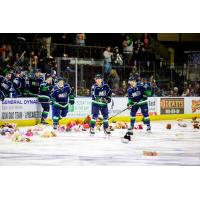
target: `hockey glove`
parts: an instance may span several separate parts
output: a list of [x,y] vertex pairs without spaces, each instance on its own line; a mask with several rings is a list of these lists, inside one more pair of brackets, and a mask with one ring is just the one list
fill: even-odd
[[108,98],[106,98],[108,104],[109,103],[111,102],[111,98],[106,97]]
[[70,99],[69,102],[69,104],[74,105],[74,99]]

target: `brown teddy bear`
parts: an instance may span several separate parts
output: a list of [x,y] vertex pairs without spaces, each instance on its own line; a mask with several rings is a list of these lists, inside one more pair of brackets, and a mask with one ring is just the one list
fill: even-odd
[[171,129],[172,127],[172,125],[171,124],[167,124],[166,127],[166,129]]

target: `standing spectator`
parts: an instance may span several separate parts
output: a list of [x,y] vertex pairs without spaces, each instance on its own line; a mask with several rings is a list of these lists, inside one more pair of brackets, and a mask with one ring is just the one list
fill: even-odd
[[119,85],[119,81],[120,81],[119,75],[118,75],[116,70],[114,69],[112,69],[109,75],[108,79],[108,83],[111,87],[111,88],[115,87],[113,86],[117,84],[118,85]]
[[17,52],[15,55],[14,61],[14,65],[17,66],[23,66],[23,62],[20,58],[19,54]]
[[119,66],[123,65],[123,61],[122,56],[119,52],[119,48],[117,47],[114,48],[113,58],[112,56],[113,62],[113,64]]
[[40,52],[39,50],[38,60],[39,58],[38,67],[40,69],[42,73],[45,73],[45,68],[47,64],[48,60],[47,62],[47,57],[48,53],[47,49],[44,44],[41,46]]
[[117,71],[117,72],[119,75],[122,74],[121,71],[121,66],[123,65],[123,61],[122,56],[119,52],[119,49],[120,48],[116,47],[115,46],[113,55],[112,59],[112,63],[113,67],[115,67]]
[[78,33],[76,36],[76,44],[81,46],[85,46],[85,43],[86,37],[84,33]]
[[103,68],[104,74],[104,78],[106,82],[107,80],[109,75],[112,69],[111,60],[113,53],[111,51],[111,47],[108,46],[104,52],[103,51],[104,63],[104,67],[103,65],[104,70]]
[[147,33],[145,33],[143,38],[142,41],[144,45],[144,51],[148,51],[149,48],[150,50],[151,46],[150,39]]
[[123,54],[124,60],[124,64],[128,64],[129,65],[133,55],[133,40],[127,35],[125,40],[124,40],[122,44],[123,48]]
[[194,87],[194,96],[200,96],[200,84],[198,83],[196,83]]
[[137,61],[141,61],[142,59],[142,50],[144,45],[143,41],[142,43],[139,37],[136,42],[135,40],[135,48],[134,52],[136,53],[136,59]]

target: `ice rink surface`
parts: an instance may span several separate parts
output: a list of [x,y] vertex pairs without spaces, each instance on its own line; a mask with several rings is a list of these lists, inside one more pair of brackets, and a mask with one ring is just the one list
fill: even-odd
[[[42,138],[39,136],[33,136],[30,143],[15,143],[8,139],[4,136],[0,136],[0,165],[22,166],[29,165],[49,165],[47,166],[63,165],[67,166],[69,165],[82,166],[105,165],[109,166],[118,165],[163,165],[188,165],[192,166],[196,165],[200,165],[200,130],[194,130],[190,121],[186,121],[188,126],[185,128],[179,127],[176,121],[162,121],[152,122],[152,133],[148,133],[144,130],[136,130],[131,141],[127,144],[121,143],[121,137],[125,135],[126,130],[116,130],[112,132],[112,135],[109,139],[105,137],[103,132],[97,132],[95,136],[90,136],[88,132],[75,132],[57,133],[57,137],[53,138]],[[144,156],[142,151],[154,151],[159,154],[156,156]],[[172,129],[167,131],[166,127],[167,122],[172,124]]]

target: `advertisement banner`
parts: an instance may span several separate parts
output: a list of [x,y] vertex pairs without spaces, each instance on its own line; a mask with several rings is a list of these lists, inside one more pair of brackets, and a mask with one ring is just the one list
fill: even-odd
[[[37,99],[38,98],[15,98],[17,99],[10,98],[6,98],[0,105],[0,119],[3,120],[9,120],[30,119],[37,119],[41,117],[42,109],[41,105],[40,104]],[[77,97],[79,98],[75,98],[74,111],[68,113],[67,118],[83,118],[87,116],[87,115],[91,115],[91,98],[87,97]],[[109,112],[109,116],[112,116],[118,113],[127,107],[127,103],[128,101],[126,97],[113,97],[112,102],[108,104]],[[152,115],[158,115],[159,113],[159,99],[154,97],[148,99],[149,110],[149,114]],[[126,110],[126,111],[120,114],[119,116],[130,116],[130,110]],[[48,117],[49,118],[53,117],[52,116],[52,110],[50,105],[50,111]],[[141,112],[139,108],[137,115],[140,116]]]
[[184,114],[184,98],[161,98],[160,101],[160,114]]
[[1,114],[0,118],[3,120],[27,119],[40,118],[41,116],[42,109],[36,98],[15,98],[17,99],[10,98],[6,98],[2,103]]

